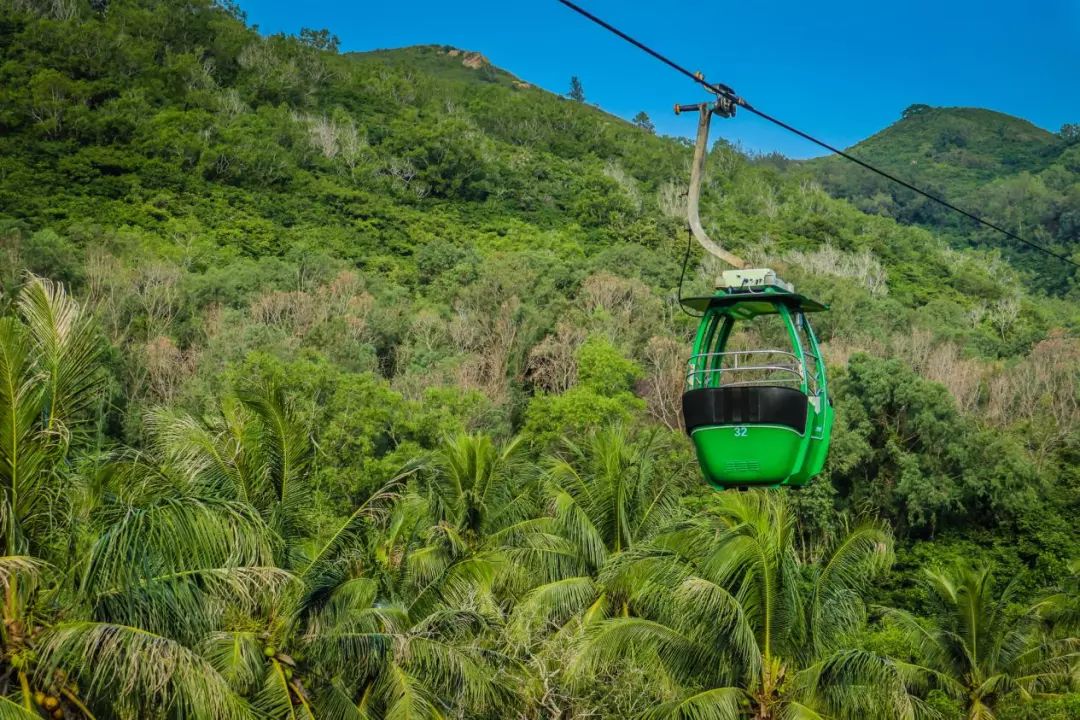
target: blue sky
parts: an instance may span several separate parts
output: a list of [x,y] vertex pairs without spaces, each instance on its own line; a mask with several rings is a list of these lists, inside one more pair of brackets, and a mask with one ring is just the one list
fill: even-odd
[[[908,104],[985,107],[1020,116],[1055,132],[1064,122],[1080,122],[1080,0],[983,0],[911,0],[905,2],[782,0],[720,3],[685,0],[578,0],[584,7],[710,79],[727,83],[758,107],[834,144],[848,146],[893,122]],[[581,77],[588,101],[627,119],[644,109],[662,133],[692,135],[694,119],[672,116],[672,103],[704,100],[700,91],[688,80],[551,0],[460,0],[453,2],[418,0],[336,2],[332,0],[240,0],[240,5],[263,32],[297,33],[301,27],[328,28],[341,38],[343,50],[357,51],[420,44],[446,44],[481,52],[497,65],[530,82],[556,92],[566,92],[571,74]],[[813,146],[746,113],[714,129],[750,150],[806,157],[822,154]]]

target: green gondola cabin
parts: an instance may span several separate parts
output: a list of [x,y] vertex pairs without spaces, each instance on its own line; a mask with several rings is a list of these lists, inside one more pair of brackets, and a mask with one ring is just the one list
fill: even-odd
[[[826,310],[826,306],[797,293],[770,270],[738,270],[725,272],[719,289],[711,296],[682,299],[683,306],[702,314],[686,375],[686,388],[682,401],[686,430],[692,439],[702,471],[710,483],[718,489],[758,487],[803,486],[823,469],[829,445],[833,416],[824,364],[807,313]],[[756,329],[767,321],[777,330],[771,338]],[[752,346],[743,349],[735,338],[751,338]]]

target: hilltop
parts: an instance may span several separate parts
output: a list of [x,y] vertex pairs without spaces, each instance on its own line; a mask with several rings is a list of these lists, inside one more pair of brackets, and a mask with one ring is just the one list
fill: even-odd
[[407,65],[425,73],[450,81],[494,83],[523,90],[532,86],[505,70],[494,65],[479,51],[463,49],[445,45],[420,45],[409,47],[346,53],[345,56],[359,63],[382,62],[399,67]]

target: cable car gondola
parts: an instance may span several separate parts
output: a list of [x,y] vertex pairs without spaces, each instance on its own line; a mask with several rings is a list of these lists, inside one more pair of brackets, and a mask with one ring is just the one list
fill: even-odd
[[[725,271],[720,288],[711,296],[681,299],[686,308],[702,313],[687,370],[686,389],[682,399],[685,427],[694,444],[701,469],[709,483],[718,489],[755,487],[802,486],[822,470],[828,450],[833,418],[825,370],[816,338],[806,314],[827,309],[824,305],[797,293],[768,269]],[[733,350],[729,345],[740,325],[752,325],[762,318],[779,319],[784,331],[786,345]]]
[[[706,480],[717,489],[788,486],[801,487],[822,470],[828,450],[833,414],[818,344],[806,314],[827,309],[821,304],[795,292],[770,269],[745,269],[747,263],[708,237],[698,213],[712,115],[730,118],[737,107],[729,96],[719,93],[715,102],[676,106],[676,113],[698,111],[699,121],[687,198],[688,226],[691,234],[708,253],[737,269],[724,272],[713,296],[682,299],[685,310],[702,313],[686,375],[686,389],[682,400],[684,421]],[[740,326],[759,326],[765,318],[781,325],[772,347],[735,348],[730,344]],[[769,336],[757,334],[758,343]]]

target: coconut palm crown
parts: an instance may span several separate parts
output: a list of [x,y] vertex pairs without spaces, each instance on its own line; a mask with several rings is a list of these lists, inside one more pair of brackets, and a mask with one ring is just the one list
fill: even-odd
[[961,564],[942,570],[926,570],[924,582],[930,598],[931,613],[928,618],[919,618],[905,611],[889,610],[888,619],[904,633],[914,650],[913,672],[961,703],[968,720],[993,720],[1002,701],[1011,697],[1025,700],[1060,688],[1075,670],[1080,660],[1080,638],[1047,634],[1043,619],[1057,610],[1062,597],[1054,596],[1032,603],[1018,604],[1019,581],[1016,577],[998,589],[989,566],[975,567]]

